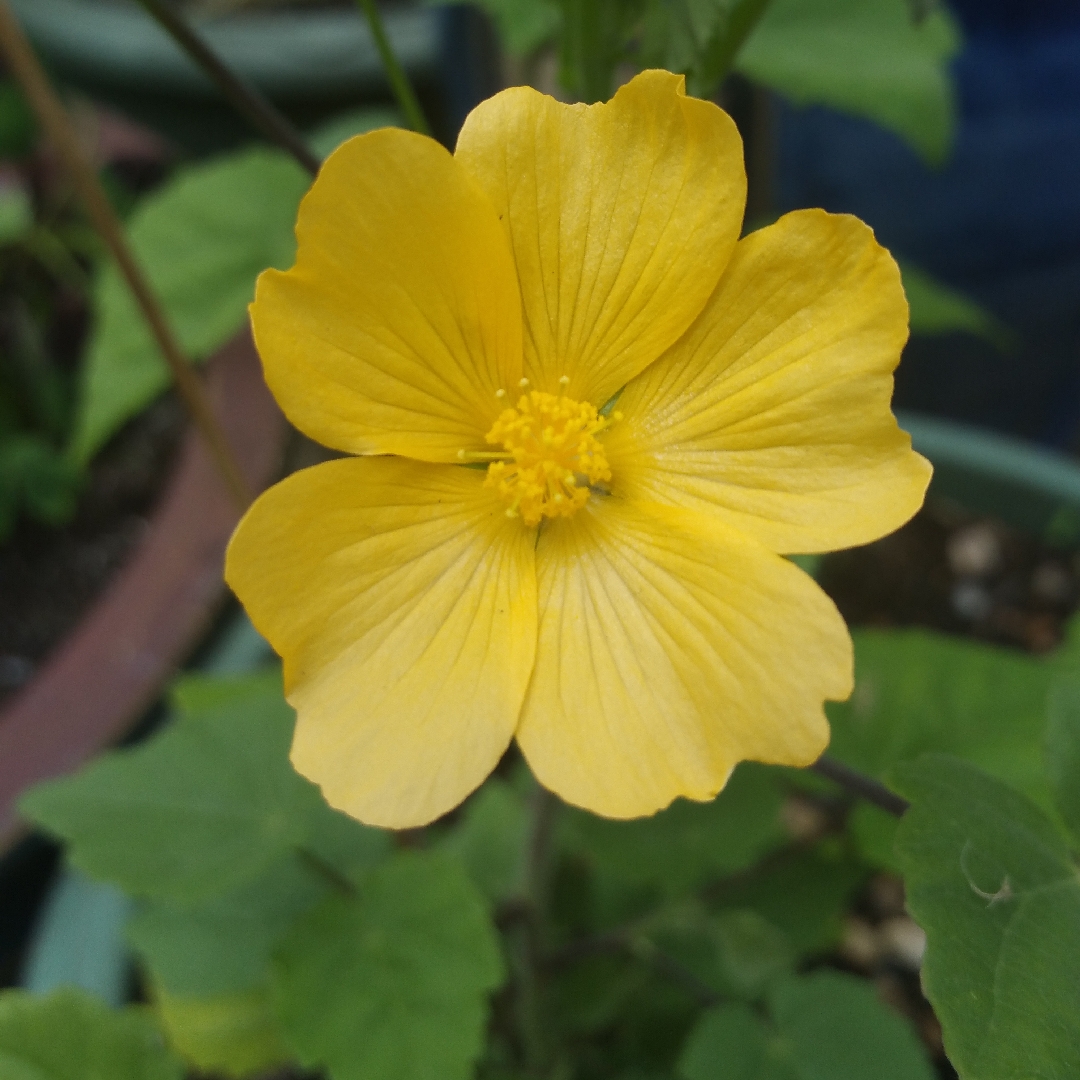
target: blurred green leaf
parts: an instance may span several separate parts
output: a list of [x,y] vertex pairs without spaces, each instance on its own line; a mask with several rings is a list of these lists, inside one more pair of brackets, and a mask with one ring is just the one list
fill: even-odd
[[0,244],[8,244],[22,237],[33,225],[33,211],[30,198],[26,190],[21,186],[6,186],[0,189]]
[[184,1070],[179,1060],[167,1049],[149,1013],[140,1009],[113,1010],[87,993],[65,987],[41,998],[16,989],[0,992],[0,1075],[6,1080],[182,1080]]
[[770,999],[771,1023],[745,1006],[725,1004],[705,1012],[687,1041],[678,1068],[682,1080],[868,1080],[932,1080],[933,1074],[927,1056],[910,1026],[880,1003],[872,985],[861,979],[834,971],[824,971],[803,977],[789,977],[776,984]]
[[155,900],[142,905],[128,926],[128,938],[152,972],[156,983],[172,997],[206,998],[247,991],[268,984],[272,949],[299,916],[325,897],[329,887],[294,856],[276,863],[268,872],[235,891],[188,906]]
[[912,802],[897,835],[897,851],[904,870],[908,908],[928,935],[921,981],[942,1025],[946,1052],[964,1080],[1063,1080],[1080,1075],[1080,875],[1056,826],[1030,799],[964,761],[942,755],[928,755],[916,762],[896,766],[893,785]]
[[[561,15],[558,0],[474,0],[475,4],[489,15],[494,22],[503,47],[512,55],[523,58],[529,56],[553,39],[561,24]],[[459,3],[461,0],[425,0],[432,6],[444,6]]]
[[[856,685],[849,701],[827,705],[832,731],[830,753],[854,767],[880,778],[897,762],[914,759],[926,752],[948,752],[972,761],[1048,807],[1051,800],[1041,757],[1047,696],[1057,670],[1054,658],[1037,658],[1020,652],[923,630],[862,630],[854,633]],[[893,869],[892,843],[897,821],[876,808],[858,805],[851,826],[864,856],[873,863]]]
[[711,903],[720,908],[751,908],[784,933],[787,940],[800,956],[820,954],[835,946],[842,936],[844,915],[856,890],[868,876],[868,869],[835,845],[819,844],[815,848],[793,854],[727,885],[710,897]]
[[887,1008],[878,998],[872,983],[856,977],[832,971],[821,971],[805,977],[789,979],[777,985],[772,995],[771,1010],[776,1027],[788,1050],[794,1075],[801,1080],[933,1080],[934,1074],[926,1053],[910,1025]]
[[460,821],[440,844],[440,850],[460,860],[474,883],[489,900],[496,903],[520,891],[524,883],[524,863],[529,822],[525,799],[509,783],[493,777],[466,803]]
[[[293,159],[275,148],[251,147],[181,170],[140,203],[126,224],[129,243],[175,330],[181,348],[194,363],[204,360],[243,326],[257,275],[266,267],[289,268],[295,253],[293,227],[299,203],[311,179]],[[134,415],[170,384],[170,376],[141,315],[114,263],[107,263],[94,286],[96,319],[85,362],[78,414],[70,451],[77,461],[87,461],[127,419]],[[312,136],[312,145],[329,151],[350,135],[390,122],[393,114],[384,109],[350,113],[331,121]]]
[[759,1000],[773,982],[790,971],[794,966],[795,954],[785,935],[754,910],[728,910],[712,915],[692,908],[686,911],[674,911],[650,928],[647,938],[667,955],[672,956],[721,997],[752,1001]]
[[1074,676],[1060,679],[1052,688],[1048,706],[1048,717],[1045,746],[1045,757],[1048,777],[1057,809],[1063,821],[1071,831],[1074,841],[1080,843],[1080,680]]
[[[296,251],[292,228],[297,206],[311,179],[297,163],[280,151],[257,147],[182,170],[142,202],[127,222],[128,241],[175,330],[181,348],[194,361],[202,361],[242,326],[257,274],[267,267],[288,268]],[[71,450],[77,461],[87,461],[120,426],[168,386],[171,378],[142,316],[114,262],[102,268],[95,285],[96,321],[84,364],[82,392]]]
[[290,1044],[304,1066],[328,1069],[335,1080],[467,1080],[483,1049],[488,993],[503,980],[503,967],[497,935],[487,916],[485,902],[455,862],[443,856],[403,852],[373,872],[361,885],[356,896],[334,895],[298,923],[277,954],[276,1006]]
[[913,334],[933,335],[961,331],[980,337],[1003,350],[1013,346],[1016,335],[985,309],[964,295],[950,288],[923,271],[907,263],[901,263],[903,284],[910,308],[910,327]]
[[916,25],[904,0],[773,0],[735,60],[736,69],[755,81],[775,89],[799,105],[820,104],[872,120],[904,137],[930,164],[942,164],[952,144],[956,107],[947,62],[959,47],[958,29],[941,6]]
[[650,886],[669,896],[683,895],[718,877],[744,869],[783,842],[785,836],[780,819],[782,797],[776,773],[763,766],[747,763],[740,764],[717,798],[705,804],[680,799],[650,818],[619,822],[572,810],[565,815],[568,845],[583,854],[598,873],[630,884]]
[[278,1023],[265,988],[207,998],[186,999],[158,989],[155,993],[155,1002],[160,1019],[174,1048],[199,1070],[235,1077],[245,1077],[288,1062],[291,1055],[281,1039]]
[[761,1015],[743,1004],[725,1004],[707,1011],[701,1018],[690,1035],[678,1064],[678,1076],[684,1080],[796,1080],[797,1075],[792,1068],[788,1053],[781,1040]]
[[736,55],[768,5],[769,0],[649,0],[641,26],[641,45],[638,59],[643,66],[656,66],[686,73],[688,93],[695,96],[711,98],[729,71]]
[[402,126],[401,116],[395,108],[363,107],[335,116],[318,127],[308,138],[308,142],[313,152],[320,158],[326,158],[343,143],[353,136],[380,128]]
[[4,79],[0,81],[0,159],[24,158],[32,150],[37,137],[37,122],[20,89],[12,80]]
[[83,478],[82,471],[38,436],[27,434],[0,438],[0,543],[11,535],[21,511],[38,521],[51,525],[62,525],[74,515]]
[[134,896],[159,897],[185,902],[228,892],[254,880],[278,859],[307,841],[311,821],[324,812],[319,791],[293,771],[287,759],[293,724],[292,712],[282,697],[279,673],[272,672],[228,680],[187,680],[188,688],[203,682],[233,696],[196,710],[181,709],[177,720],[162,733],[140,747],[108,753],[72,777],[40,784],[21,800],[23,814],[70,844],[70,861],[90,875],[114,882]]
[[1035,798],[1048,803],[1049,795],[1042,764],[1042,744],[1047,696],[1056,671],[1052,662],[1020,652],[923,630],[864,630],[854,633],[856,686],[849,701],[827,706],[833,733],[830,752],[850,765],[880,777],[896,762],[914,758],[927,751],[947,752],[968,759]]
[[627,45],[643,4],[628,0],[558,0],[562,14],[562,31],[559,39],[560,83],[574,98],[589,103],[604,101],[613,94],[615,69],[627,54]]

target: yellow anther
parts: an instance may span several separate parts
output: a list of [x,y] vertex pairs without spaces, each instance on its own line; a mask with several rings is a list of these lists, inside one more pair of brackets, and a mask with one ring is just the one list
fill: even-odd
[[529,378],[523,377],[519,382],[519,388],[525,389],[529,384]]
[[564,375],[558,380],[560,385],[564,387],[569,385],[570,381],[570,376]]
[[505,389],[500,388],[495,391],[495,397],[501,399],[505,397],[506,393]]
[[[597,437],[612,421],[599,415],[591,404],[539,391],[529,391],[520,398],[516,407],[504,410],[486,437],[488,444],[502,444],[504,451],[491,453],[486,485],[495,488],[509,505],[508,516],[520,516],[525,525],[536,527],[544,517],[571,516],[587,502],[593,484],[611,479],[611,474],[602,445]],[[474,452],[466,455],[476,460],[484,455]]]

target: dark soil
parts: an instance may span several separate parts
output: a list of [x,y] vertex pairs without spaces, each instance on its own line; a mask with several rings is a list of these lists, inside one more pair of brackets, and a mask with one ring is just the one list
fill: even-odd
[[904,528],[873,544],[826,556],[817,578],[851,626],[920,626],[1035,652],[1047,652],[1061,643],[1066,623],[1080,600],[1080,555],[1055,550],[1030,534],[1009,527],[996,519],[977,517],[951,504],[931,501]]
[[0,704],[29,679],[54,646],[72,630],[112,574],[123,564],[138,542],[171,468],[185,425],[185,412],[173,394],[167,394],[124,428],[91,464],[75,518],[65,528],[51,528],[23,520],[11,540],[0,548]]

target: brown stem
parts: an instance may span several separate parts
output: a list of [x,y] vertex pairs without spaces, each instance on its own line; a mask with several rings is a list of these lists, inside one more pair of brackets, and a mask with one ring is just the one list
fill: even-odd
[[0,48],[9,69],[19,83],[42,126],[55,146],[92,221],[116,260],[143,314],[172,373],[175,384],[201,434],[230,492],[242,511],[252,502],[252,495],[213,411],[201,381],[188,364],[159,304],[127,244],[122,227],[106,196],[94,169],[85,157],[72,124],[6,0],[0,0]]
[[251,85],[228,68],[172,5],[162,0],[138,0],[146,10],[217,86],[223,95],[237,111],[249,121],[256,130],[288,152],[313,176],[317,174],[320,166],[319,160],[311,151],[300,134],[285,116]]

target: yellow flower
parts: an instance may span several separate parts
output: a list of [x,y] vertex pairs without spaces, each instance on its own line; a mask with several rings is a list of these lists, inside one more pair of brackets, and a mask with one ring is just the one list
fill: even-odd
[[713,798],[741,758],[805,766],[819,755],[829,739],[822,700],[846,698],[853,684],[850,636],[829,598],[782,554],[821,551],[867,542],[896,528],[920,506],[931,471],[890,414],[892,374],[907,334],[907,309],[896,265],[859,220],[803,210],[739,241],[746,189],[741,144],[732,120],[712,103],[685,97],[682,78],[654,70],[638,76],[605,105],[564,105],[524,87],[502,92],[469,115],[453,156],[432,140],[401,130],[381,130],[352,139],[330,157],[300,209],[296,266],[261,275],[251,316],[268,383],[291,421],[315,440],[352,455],[296,473],[263,495],[240,524],[227,555],[227,579],[284,661],[287,697],[299,713],[292,761],[336,806],[369,824],[419,826],[452,808],[482,782],[515,737],[539,781],[569,802],[615,818],[649,814],[677,797]]

